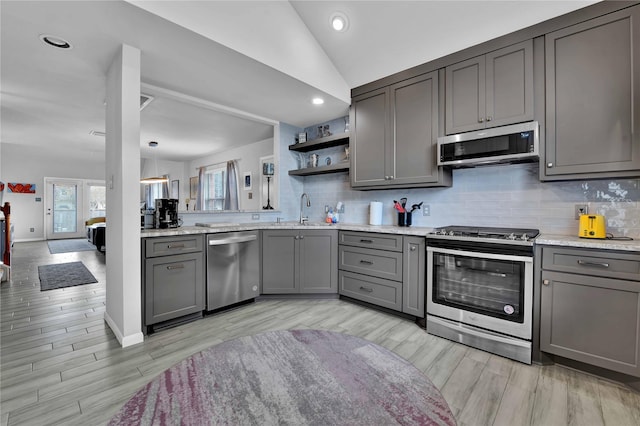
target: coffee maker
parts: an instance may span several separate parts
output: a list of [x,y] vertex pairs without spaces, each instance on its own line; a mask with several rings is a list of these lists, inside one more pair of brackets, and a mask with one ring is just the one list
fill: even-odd
[[178,199],[168,199],[160,198],[155,200],[154,228],[158,229],[171,228],[176,228],[179,226],[178,215]]

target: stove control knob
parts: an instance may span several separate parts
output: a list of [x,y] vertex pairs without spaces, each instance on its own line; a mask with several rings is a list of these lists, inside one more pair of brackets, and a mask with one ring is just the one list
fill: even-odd
[[513,233],[511,233],[507,238],[507,239],[512,240],[516,240],[517,238],[517,236]]
[[450,236],[454,236],[455,235],[453,231],[450,231],[448,235]]
[[529,239],[528,235],[525,232],[523,235],[522,233],[521,240],[526,241],[530,240]]

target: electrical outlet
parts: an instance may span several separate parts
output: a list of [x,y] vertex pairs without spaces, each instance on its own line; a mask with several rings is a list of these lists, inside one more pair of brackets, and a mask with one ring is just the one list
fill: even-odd
[[426,204],[428,205],[423,205],[422,210],[423,216],[430,216],[430,205]]
[[260,219],[260,215],[256,213],[255,213],[253,214],[252,215],[252,220],[258,220]]
[[30,228],[30,232],[35,232],[35,228],[31,227],[33,228]]
[[577,204],[573,207],[575,208],[574,213],[574,218],[575,220],[579,220],[580,216],[586,214],[588,214],[588,205],[586,204]]

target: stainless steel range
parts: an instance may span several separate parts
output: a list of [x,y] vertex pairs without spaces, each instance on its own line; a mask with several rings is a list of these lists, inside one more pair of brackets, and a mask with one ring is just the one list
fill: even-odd
[[450,226],[436,229],[427,236],[427,332],[436,335],[529,364],[531,360],[533,283],[533,243],[540,231],[534,229]]

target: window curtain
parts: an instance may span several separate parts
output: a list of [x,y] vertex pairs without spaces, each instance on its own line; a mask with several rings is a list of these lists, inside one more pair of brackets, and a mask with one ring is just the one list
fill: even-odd
[[237,169],[236,162],[233,160],[227,162],[226,177],[225,199],[224,204],[224,210],[239,210],[238,201],[238,186]]
[[199,211],[203,209],[204,199],[204,176],[206,171],[206,167],[200,167],[198,170],[198,179],[197,194],[196,201],[195,210]]

